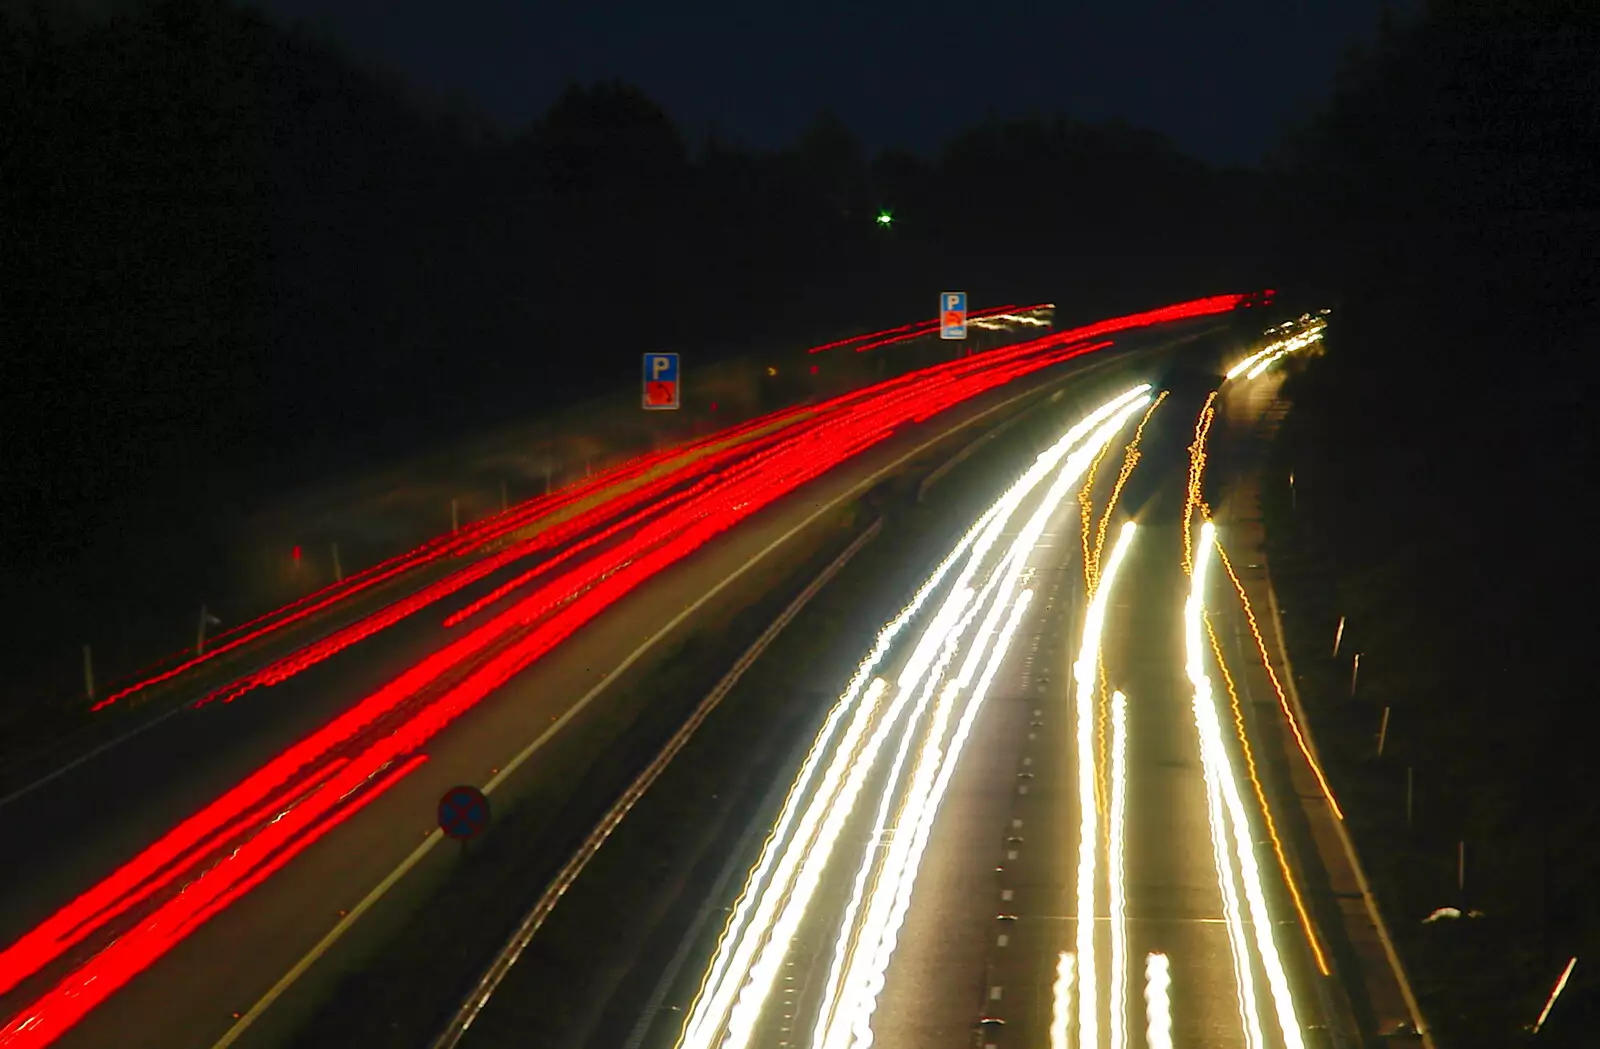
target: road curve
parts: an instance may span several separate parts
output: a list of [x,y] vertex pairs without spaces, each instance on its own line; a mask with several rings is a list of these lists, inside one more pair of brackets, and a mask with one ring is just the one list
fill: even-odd
[[[0,1045],[211,1046],[378,885],[392,884],[395,901],[417,896],[447,868],[442,849],[406,863],[429,836],[435,798],[451,783],[489,783],[510,794],[537,790],[559,804],[556,762],[530,762],[508,779],[502,775],[581,700],[606,681],[623,692],[630,676],[648,674],[650,649],[692,610],[739,607],[761,591],[756,565],[775,555],[817,510],[848,499],[864,479],[934,438],[1018,395],[1004,380],[1039,381],[1070,356],[1071,340],[1057,340],[1046,363],[1008,368],[1005,357],[945,373],[943,402],[923,385],[905,384],[873,405],[852,404],[832,427],[778,449],[777,439],[707,475],[660,489],[658,500],[694,505],[692,492],[726,491],[715,512],[730,514],[771,503],[728,531],[703,524],[712,514],[699,509],[700,541],[680,542],[686,522],[637,517],[624,530],[571,532],[550,559],[582,546],[593,577],[562,576],[570,590],[537,600],[526,595],[525,567],[509,561],[435,602],[437,610],[462,612],[510,585],[495,631],[455,633],[436,613],[408,618],[272,680],[273,687],[211,704],[59,778],[20,804],[0,808],[0,826],[36,846],[30,863],[6,871],[0,934],[7,947],[0,1015],[12,1015]],[[241,774],[270,767],[286,751],[352,716],[355,729],[324,747],[317,762],[295,759],[265,790],[192,832],[191,873],[158,886],[172,858],[149,854],[150,842],[240,783]],[[28,937],[27,929],[62,904],[96,890],[101,898],[47,936]],[[110,888],[98,878],[142,852],[147,869]],[[397,696],[397,702],[357,717],[350,697]],[[211,873],[253,850],[258,858],[227,883]],[[625,602],[602,602],[633,571]],[[575,607],[590,613],[572,626],[551,624]],[[876,438],[863,427],[881,416],[887,428]],[[654,544],[629,544],[658,525]],[[784,477],[805,486],[785,496]],[[298,819],[300,838],[286,836]]]

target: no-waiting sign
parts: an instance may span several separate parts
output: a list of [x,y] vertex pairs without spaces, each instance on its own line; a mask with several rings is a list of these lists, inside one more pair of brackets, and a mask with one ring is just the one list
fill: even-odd
[[440,801],[438,811],[439,827],[446,836],[459,840],[464,840],[477,836],[488,826],[490,815],[489,801],[481,791],[471,786],[456,786],[447,791]]
[[644,353],[643,358],[643,407],[647,410],[671,410],[680,408],[681,398],[679,379],[679,353]]

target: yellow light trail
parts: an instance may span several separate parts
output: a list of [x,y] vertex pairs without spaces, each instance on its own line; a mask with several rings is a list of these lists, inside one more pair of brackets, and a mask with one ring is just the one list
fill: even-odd
[[[1147,408],[1126,448],[1119,473],[1098,524],[1092,551],[1085,545],[1085,564],[1092,567],[1087,576],[1090,584],[1085,593],[1093,592],[1093,581],[1097,576],[1109,522],[1125,485],[1140,457],[1139,447],[1145,427],[1157,408],[1171,391],[1163,390]],[[1097,705],[1097,753],[1102,771],[1106,766],[1106,728],[1109,717],[1109,691],[1104,669],[1102,665]],[[1096,803],[1098,810],[1103,813],[1107,810],[1108,785],[1103,774],[1097,778]],[[1088,535],[1088,523],[1086,519],[1084,535]]]
[[1286,972],[1275,941],[1274,931],[1237,776],[1223,738],[1220,714],[1204,664],[1205,652],[1201,638],[1204,615],[1204,588],[1216,543],[1214,523],[1204,522],[1193,571],[1191,592],[1185,608],[1185,633],[1188,674],[1194,686],[1194,712],[1210,788],[1214,782],[1220,794],[1232,832],[1233,848],[1250,916],[1257,952],[1266,974],[1280,1031],[1287,1049],[1304,1049],[1303,1037]]
[[1193,553],[1192,536],[1192,522],[1197,510],[1204,514],[1206,510],[1202,501],[1202,481],[1206,460],[1205,445],[1215,413],[1214,403],[1218,391],[1211,391],[1196,421],[1194,438],[1188,449],[1190,457],[1182,522],[1183,566],[1186,573],[1192,570]]
[[1313,344],[1322,338],[1320,330],[1295,336],[1255,363],[1246,374],[1246,380],[1252,380],[1263,374],[1268,367],[1289,353]]
[[903,629],[942,584],[945,577],[1003,513],[1008,516],[1023,497],[1035,487],[1076,444],[1098,424],[1149,390],[1148,384],[1142,384],[1103,404],[1073,426],[1056,444],[1043,452],[1009,491],[987,509],[928,578],[900,614],[880,631],[875,647],[861,665],[827,719],[788,794],[778,821],[764,844],[762,857],[750,874],[723,935],[697,1002],[704,1004],[705,987],[720,980],[732,957],[723,948],[736,941],[750,921],[750,907],[765,885],[813,778],[827,753],[833,734],[860,698],[877,665],[881,662]]
[[1290,335],[1270,343],[1232,366],[1226,374],[1227,380],[1234,380],[1242,374],[1247,379],[1254,379],[1264,372],[1266,368],[1289,353],[1308,347],[1321,340],[1327,323],[1324,319],[1319,318],[1310,322],[1306,326]]
[[1100,463],[1109,449],[1108,445],[1100,448],[1090,464],[1078,496],[1080,512],[1080,540],[1086,593],[1094,589],[1097,567],[1091,546],[1093,530],[1093,491]]
[[1246,616],[1248,625],[1264,668],[1299,750],[1315,778],[1335,818],[1343,820],[1344,816],[1321,767],[1312,752],[1301,726],[1292,709],[1284,689],[1273,668],[1257,619],[1242,583],[1235,572],[1224,548],[1218,542],[1217,554],[1238,596]]
[[1128,1049],[1127,1019],[1128,941],[1125,874],[1125,830],[1127,795],[1127,697],[1118,690],[1112,698],[1110,830],[1108,850],[1108,907],[1111,923],[1110,964],[1110,1049]]
[[1222,677],[1229,699],[1237,734],[1249,777],[1255,792],[1273,851],[1320,974],[1327,977],[1331,971],[1287,860],[1265,792],[1259,778],[1253,752],[1244,723],[1241,704],[1214,628],[1208,614],[1204,621],[1212,652]]
[[1172,1028],[1170,994],[1170,968],[1167,956],[1161,953],[1147,954],[1145,967],[1146,1035],[1147,1049],[1172,1049]]
[[[835,944],[834,965],[827,982],[812,1044],[820,1049],[865,1048],[872,1040],[870,1020],[920,862],[921,849],[960,746],[953,743],[942,764],[939,746],[955,695],[971,681],[1000,615],[1025,568],[1025,556],[1037,544],[1054,513],[1084,470],[1088,454],[1107,445],[1139,405],[1135,402],[1120,410],[1068,459],[1060,474],[1018,534],[979,602],[981,606],[996,580],[1000,581],[1000,590],[960,672],[942,698],[895,823],[897,828],[913,827],[913,834],[895,833],[873,886],[865,917],[855,929],[851,924],[859,906],[859,896],[854,896]],[[857,874],[856,889],[863,890],[878,851],[870,841]],[[958,736],[962,740],[992,676],[992,668],[969,707]],[[900,780],[895,766],[880,801],[880,813],[886,812]],[[1003,645],[1007,646],[1016,621],[1006,628]],[[991,669],[1005,650],[1002,645],[991,658]],[[930,787],[928,779],[938,773],[938,784]]]
[[1245,768],[1250,774],[1250,784],[1256,791],[1256,800],[1261,806],[1261,815],[1280,871],[1294,904],[1294,913],[1298,915],[1318,971],[1329,975],[1328,962],[1303,900],[1278,834],[1277,822],[1272,819],[1272,807],[1267,802],[1267,792],[1261,786],[1261,778],[1256,770],[1256,757],[1250,746],[1250,735],[1245,730],[1245,711],[1238,701],[1238,691],[1234,687],[1234,675],[1227,670],[1227,660],[1222,657],[1222,647],[1211,624],[1211,616],[1205,616],[1205,632],[1211,642],[1211,653],[1216,659],[1216,666],[1222,674],[1222,686],[1227,689],[1227,701],[1234,712],[1234,727],[1237,731],[1238,746],[1245,757]]
[[1162,390],[1146,411],[1136,428],[1132,439],[1126,448],[1123,462],[1104,511],[1099,519],[1091,562],[1098,568],[1111,515],[1119,500],[1123,489],[1142,455],[1140,448],[1143,432],[1156,410],[1169,395],[1170,390]]
[[[1091,548],[1091,536],[1093,532],[1093,490],[1099,466],[1110,447],[1108,443],[1100,449],[1091,461],[1078,497],[1080,512],[1080,543],[1086,595],[1093,593],[1098,575],[1098,565]],[[1108,695],[1102,671],[1097,702],[1097,726],[1096,730],[1097,766],[1103,773],[1096,778],[1095,795],[1097,810],[1103,814],[1107,806],[1107,784],[1104,778]]]
[[[826,721],[787,796],[779,820],[765,842],[760,860],[749,875],[706,975],[678,1044],[688,1047],[706,1041],[711,1027],[723,1022],[733,988],[738,979],[728,975],[730,969],[749,964],[751,953],[763,934],[808,838],[789,839],[789,832],[802,807],[810,801],[809,789],[828,752],[834,734],[854,707],[873,671],[894,643],[898,634],[942,583],[947,573],[983,539],[991,540],[996,521],[1002,522],[1092,428],[1149,390],[1148,384],[1136,387],[1100,406],[1069,430],[1054,446],[1040,453],[1024,475],[984,513],[923,584],[906,608],[880,632],[875,648],[863,662]],[[887,685],[875,684],[874,704]]]
[[[1019,480],[984,513],[919,590],[911,603],[879,633],[878,642],[829,716],[787,796],[783,810],[735,906],[677,1044],[685,1049],[707,1049],[728,1034],[732,1045],[746,1040],[771,988],[777,966],[809,901],[844,820],[852,811],[863,780],[916,685],[933,660],[972,592],[965,584],[1022,501],[1098,425],[1098,440],[1108,440],[1147,399],[1148,384],[1142,384],[1098,407],[1037,458]],[[963,557],[967,562],[945,603],[918,642],[899,680],[894,698],[865,747],[860,742],[889,688],[880,678],[862,690],[904,627]],[[1080,448],[1072,462],[1080,473],[1087,454]],[[847,728],[836,742],[840,726]]]
[[1050,1028],[1050,1049],[1069,1049],[1070,1044],[1069,1035],[1072,1007],[1073,986],[1075,975],[1075,957],[1072,953],[1064,951],[1059,954],[1052,998],[1052,1014]]
[[1105,612],[1116,574],[1135,536],[1136,522],[1125,522],[1093,594],[1086,612],[1079,655],[1073,669],[1076,691],[1080,813],[1079,857],[1077,874],[1076,953],[1079,959],[1079,1044],[1082,1049],[1099,1049],[1096,985],[1097,954],[1095,941],[1096,889],[1096,870],[1099,834],[1097,809],[1094,801],[1096,774],[1093,704],[1098,679],[1098,660]]

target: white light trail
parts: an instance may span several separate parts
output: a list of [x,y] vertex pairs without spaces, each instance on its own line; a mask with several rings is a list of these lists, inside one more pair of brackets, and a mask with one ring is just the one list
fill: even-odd
[[[746,973],[761,940],[750,931],[770,928],[776,909],[804,852],[794,847],[773,853],[772,847],[777,838],[777,830],[767,843],[768,850],[751,879],[751,884],[771,854],[777,861],[764,892],[741,896],[740,905],[752,899],[756,902],[754,913],[747,916],[742,935],[736,939],[731,934],[732,922],[744,916],[738,908],[724,936],[679,1044],[709,1044],[716,1031],[706,1029],[711,1024],[719,1031],[741,981],[723,979],[728,969]],[[862,703],[854,709],[836,753],[854,753],[889,685],[882,678],[875,678]],[[796,842],[810,841],[821,811],[813,807],[807,809],[794,836]],[[832,798],[842,771],[836,762],[828,767],[817,792]]]
[[1225,375],[1230,381],[1242,375],[1247,379],[1255,379],[1273,363],[1290,353],[1310,346],[1322,339],[1326,321],[1319,318],[1293,334],[1270,343],[1237,363]]
[[[908,622],[916,615],[952,568],[1007,509],[1004,497],[990,507],[947,555],[898,616],[880,631],[876,644],[829,715],[787,795],[778,820],[764,844],[762,855],[748,877],[723,934],[678,1044],[682,1046],[705,1044],[724,1020],[738,982],[728,971],[746,965],[783,892],[777,885],[786,885],[800,854],[796,842],[809,840],[797,834],[792,842],[788,832],[804,805],[814,801],[808,789],[828,753],[836,730],[855,706],[872,674]],[[888,683],[875,678],[866,703],[875,705]],[[856,740],[853,736],[842,742],[835,754],[853,752]],[[1023,477],[1007,496],[1028,481],[1031,474],[1044,475],[1036,460],[1035,469]]]
[[1126,766],[1127,734],[1127,697],[1119,690],[1112,695],[1110,758],[1111,795],[1109,817],[1108,874],[1108,908],[1111,920],[1110,973],[1110,1049],[1127,1049],[1129,1042],[1127,1026],[1128,940],[1125,882],[1125,830],[1127,787]]
[[1170,996],[1170,969],[1167,956],[1160,953],[1152,953],[1146,956],[1146,982],[1145,986],[1147,1049],[1172,1049],[1172,1026]]
[[1221,790],[1217,771],[1208,757],[1207,748],[1202,744],[1202,768],[1206,788],[1208,819],[1214,862],[1223,903],[1224,922],[1239,996],[1239,1008],[1247,1049],[1262,1049],[1264,1041],[1260,1018],[1253,963],[1243,929],[1234,860],[1228,846],[1227,821],[1220,795]]
[[1095,941],[1096,871],[1098,840],[1098,816],[1095,803],[1096,780],[1094,696],[1098,681],[1098,662],[1105,610],[1116,574],[1134,537],[1136,526],[1132,520],[1124,523],[1109,558],[1100,575],[1086,613],[1079,656],[1073,668],[1076,685],[1076,710],[1079,780],[1080,827],[1076,922],[1076,951],[1078,958],[1079,1044],[1082,1049],[1099,1049],[1096,985],[1097,958]]
[[1278,1023],[1287,1049],[1304,1049],[1303,1035],[1285,968],[1275,941],[1274,931],[1238,777],[1224,741],[1220,713],[1205,665],[1204,622],[1204,587],[1216,544],[1215,525],[1208,520],[1202,527],[1185,614],[1185,636],[1188,674],[1194,686],[1194,713],[1207,775],[1208,798],[1214,807],[1214,793],[1220,794],[1232,832],[1233,850],[1249,910],[1256,948],[1266,975]]
[[[909,729],[903,733],[879,800],[873,831],[857,871],[850,900],[846,907],[828,976],[824,986],[814,1045],[821,1045],[826,1022],[831,1016],[849,956],[859,942],[859,930],[856,919],[866,892],[868,880],[877,860],[882,833],[892,825],[887,815],[901,785],[901,772],[916,735]],[[913,726],[917,721],[930,693],[939,683],[944,668],[953,657],[966,628],[988,600],[1001,579],[997,574],[991,579],[958,628],[949,635],[934,673],[929,675],[921,698],[911,720]],[[936,723],[947,707],[952,686],[947,686],[940,698]],[[903,825],[903,812],[892,823],[896,834]]]
[[[742,986],[727,1020],[725,1049],[741,1049],[748,1044],[783,959],[821,881],[826,865],[882,748],[901,720],[901,716],[914,693],[914,685],[902,685],[896,689],[895,697],[860,754],[838,753],[833,768],[849,769],[837,798],[819,794],[808,814],[816,811],[821,817],[815,840],[799,854],[800,871],[749,972],[747,982]],[[971,589],[964,589],[947,602],[947,607],[970,599]],[[956,625],[951,623],[942,629],[952,631]]]
[[1010,325],[1017,324],[1039,327],[1045,327],[1050,326],[1051,322],[1028,314],[998,314],[969,320],[969,326],[989,330],[1006,330]]
[[[858,930],[850,929],[858,897],[852,897],[850,912],[835,944],[835,967],[830,973],[812,1044],[822,1049],[841,1049],[848,1044],[863,1049],[872,1041],[870,1022],[920,862],[921,849],[944,788],[929,788],[928,779],[937,768],[952,767],[954,746],[941,767],[939,745],[956,692],[950,690],[942,700],[896,822],[897,828],[914,827],[916,836],[910,841],[897,830],[872,889],[872,901]],[[999,595],[971,646],[963,669],[953,684],[957,691],[968,683],[982,658],[999,613],[1004,609],[1026,565],[1026,559],[1062,502],[1074,489],[1092,459],[1144,404],[1137,400],[1121,408],[1085,445],[1072,455],[1015,540],[991,579],[1005,578]],[[857,889],[865,888],[868,873],[879,857],[870,840],[855,882]],[[900,786],[893,775],[885,786],[881,807]],[[840,991],[837,965],[849,957]],[[975,696],[967,709],[973,714],[982,696]]]
[[1072,1013],[1072,997],[1075,974],[1075,957],[1072,953],[1063,951],[1058,958],[1057,974],[1053,989],[1052,1017],[1050,1027],[1050,1049],[1070,1049],[1069,1032]]
[[[968,584],[1019,505],[1102,421],[1134,411],[1148,399],[1149,384],[1142,384],[1098,407],[1037,458],[1019,480],[984,514],[919,591],[909,606],[879,633],[878,642],[835,707],[811,749],[725,929],[678,1044],[685,1049],[707,1049],[728,1034],[730,1046],[748,1037],[793,930],[805,913],[825,861],[854,806],[863,781],[918,685],[973,596]],[[864,685],[904,627],[962,559],[965,563],[945,600],[916,645],[877,728],[863,748],[860,741],[886,689],[877,685],[873,709],[863,713],[858,701]],[[836,740],[841,724],[854,729]]]
[[[870,1021],[883,985],[887,966],[897,944],[897,936],[909,904],[932,824],[973,724],[1033,595],[1033,590],[1024,590],[1017,597],[993,647],[971,698],[941,760],[937,747],[932,747],[932,759],[939,762],[937,778],[918,806],[912,842],[906,854],[891,868],[893,883],[885,894],[892,904],[885,919],[876,926],[876,951],[866,958],[861,974],[847,985],[847,993],[853,989],[854,1008],[849,1015],[848,1035],[854,1038],[847,1043],[857,1049],[870,1049],[873,1039]],[[953,697],[959,689],[953,686],[949,694]]]

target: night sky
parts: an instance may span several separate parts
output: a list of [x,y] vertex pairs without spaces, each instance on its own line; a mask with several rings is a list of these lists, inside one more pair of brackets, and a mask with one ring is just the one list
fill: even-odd
[[[358,60],[397,72],[432,99],[458,96],[508,129],[523,126],[547,106],[567,80],[618,77],[643,87],[694,137],[711,127],[754,147],[787,144],[824,107],[841,115],[872,149],[900,145],[924,152],[992,107],[1005,117],[1059,111],[1085,120],[1117,117],[1163,132],[1184,150],[1216,163],[1255,163],[1288,123],[1307,114],[1330,87],[1340,54],[1353,42],[1371,36],[1384,0],[1111,0],[1038,4],[806,0],[802,2],[662,4],[657,0],[557,4],[532,0],[482,0],[446,6],[428,0],[253,0],[257,7],[285,22],[303,20],[339,42]],[[1409,12],[1417,0],[1397,0],[1387,6]]]

